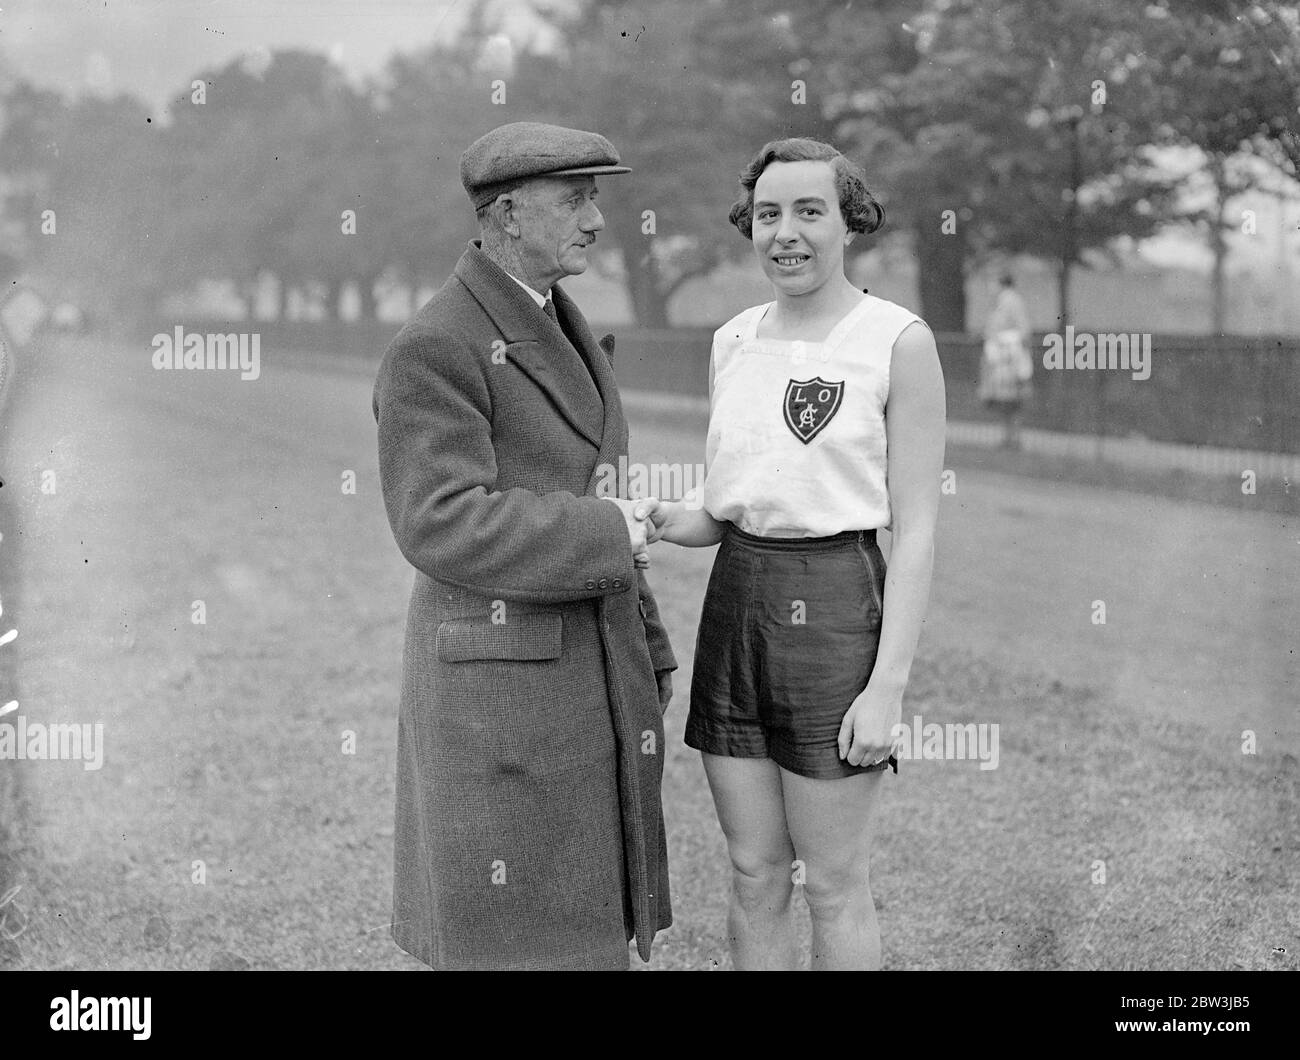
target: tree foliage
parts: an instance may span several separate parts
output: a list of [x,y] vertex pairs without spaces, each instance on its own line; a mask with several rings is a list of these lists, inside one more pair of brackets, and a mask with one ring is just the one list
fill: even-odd
[[[791,134],[830,139],[861,160],[887,207],[889,225],[880,238],[904,239],[918,258],[920,310],[939,331],[965,328],[964,283],[973,265],[1021,253],[1057,263],[1064,314],[1072,269],[1115,246],[1189,219],[1161,150],[1198,147],[1225,200],[1243,189],[1235,161],[1247,154],[1300,181],[1300,15],[1279,0],[1004,0],[743,0],[583,0],[562,10],[537,4],[533,26],[550,26],[549,36],[503,45],[504,9],[479,2],[457,40],[393,58],[379,77],[356,85],[324,56],[292,50],[196,73],[200,88],[181,86],[163,121],[131,98],[65,98],[0,77],[0,218],[9,266],[45,276],[66,296],[126,314],[206,280],[227,281],[248,296],[267,274],[335,309],[345,284],[357,284],[366,313],[373,313],[375,285],[387,276],[413,286],[441,280],[476,229],[459,181],[459,154],[479,134],[506,121],[545,120],[596,129],[615,141],[634,173],[601,182],[606,223],[598,265],[624,282],[639,323],[666,327],[672,295],[688,280],[747,248],[725,219],[739,169],[762,142]],[[1223,210],[1193,218],[1214,232]],[[57,217],[57,234],[41,230],[48,210]]]

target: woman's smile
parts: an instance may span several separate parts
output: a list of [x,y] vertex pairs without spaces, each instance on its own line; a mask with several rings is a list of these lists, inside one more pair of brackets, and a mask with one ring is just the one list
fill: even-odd
[[772,260],[780,267],[784,269],[795,269],[809,261],[811,256],[805,253],[797,252],[784,252],[772,256]]

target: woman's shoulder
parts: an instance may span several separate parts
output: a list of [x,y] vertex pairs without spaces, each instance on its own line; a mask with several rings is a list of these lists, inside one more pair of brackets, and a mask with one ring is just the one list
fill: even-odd
[[762,315],[772,303],[768,302],[746,308],[738,313],[715,330],[714,335],[715,346],[721,344],[736,344],[745,339],[752,330],[753,325]]
[[900,304],[868,293],[864,293],[864,301],[866,305],[865,316],[869,319],[876,320],[897,321],[905,325],[914,322],[925,323],[924,319],[912,310]]
[[864,294],[863,304],[858,311],[854,323],[853,331],[863,340],[870,339],[884,349],[892,348],[895,341],[914,323],[920,323],[928,332],[929,326],[921,316],[903,305],[868,294]]

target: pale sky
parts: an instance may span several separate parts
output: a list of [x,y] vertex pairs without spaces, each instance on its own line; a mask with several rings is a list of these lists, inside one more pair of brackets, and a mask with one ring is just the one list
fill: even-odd
[[[201,70],[222,66],[231,60],[292,46],[328,54],[356,80],[380,71],[395,51],[411,52],[454,38],[474,0],[0,0],[0,77],[9,73],[70,96],[130,92],[155,108],[160,119],[172,97],[188,96],[190,79]],[[1281,208],[1275,199],[1252,193],[1234,203],[1235,210],[1254,209],[1259,215],[1258,235],[1230,234],[1234,264],[1271,265],[1300,260],[1300,237],[1296,222],[1300,207]],[[547,49],[554,36],[536,11],[567,7],[573,0],[482,0],[488,26],[506,31],[518,46]],[[1171,231],[1143,245],[1143,255],[1155,261],[1207,269],[1209,252],[1185,233]]]
[[[326,53],[356,78],[380,71],[393,51],[415,51],[454,36],[470,5],[468,0],[0,0],[0,67],[28,80],[75,96],[87,91],[111,94],[130,91],[161,111],[173,95],[186,94],[194,73],[264,49],[295,47]],[[512,36],[540,32],[530,3],[519,0],[488,0],[489,25],[499,20],[508,24]]]

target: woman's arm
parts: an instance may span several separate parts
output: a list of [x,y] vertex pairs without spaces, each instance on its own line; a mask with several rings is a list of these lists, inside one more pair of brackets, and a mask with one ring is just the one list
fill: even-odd
[[901,690],[906,686],[929,595],[945,442],[946,412],[944,383],[933,336],[929,330],[913,324],[896,341],[891,364],[891,383],[886,415],[888,454],[887,481],[892,517],[892,543],[884,598],[889,602],[884,613],[879,650],[871,681]]
[[[656,530],[650,538],[651,542],[662,539],[684,547],[710,547],[722,539],[726,524],[713,519],[704,507],[702,484],[687,492],[681,501],[661,503],[659,509],[651,518]],[[710,356],[708,393],[712,415],[718,352],[718,342],[716,334]],[[706,451],[705,478],[708,474],[708,460]]]
[[928,601],[945,441],[946,409],[942,373],[932,333],[927,328],[914,324],[905,329],[894,344],[886,416],[888,454],[887,480],[892,516],[892,543],[884,596],[885,603],[877,658],[867,687],[846,714],[840,733],[840,751],[850,764],[872,763],[887,756],[893,743],[892,728],[900,721],[902,701]]
[[650,537],[651,541],[662,539],[684,547],[707,547],[718,543],[722,538],[726,524],[716,520],[704,509],[700,495],[700,487],[696,487],[681,500],[674,502],[661,502],[658,511],[650,516],[656,527],[656,533]]

